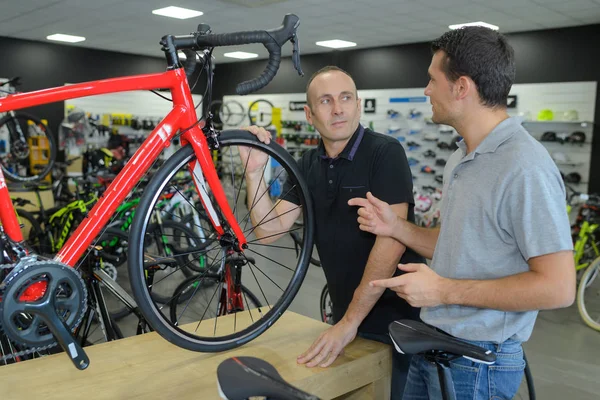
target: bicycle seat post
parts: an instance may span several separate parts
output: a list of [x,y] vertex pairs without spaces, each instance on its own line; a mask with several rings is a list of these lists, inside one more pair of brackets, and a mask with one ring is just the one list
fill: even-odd
[[450,370],[449,362],[457,357],[444,352],[434,350],[427,353],[423,354],[424,358],[429,362],[434,363],[437,369],[442,399],[443,400],[455,400],[454,392],[450,386],[450,382],[452,382],[452,378]]

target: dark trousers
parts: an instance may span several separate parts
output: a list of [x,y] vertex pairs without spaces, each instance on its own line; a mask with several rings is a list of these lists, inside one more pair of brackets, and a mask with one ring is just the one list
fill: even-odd
[[358,332],[358,336],[362,337],[362,338],[387,344],[392,346],[392,366],[391,389],[391,400],[401,400],[404,392],[412,356],[408,355],[402,354],[395,350],[390,337],[386,334],[378,334]]

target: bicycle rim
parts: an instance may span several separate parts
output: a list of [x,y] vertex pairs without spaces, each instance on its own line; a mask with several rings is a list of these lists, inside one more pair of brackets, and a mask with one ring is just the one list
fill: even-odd
[[[154,251],[147,238],[148,223],[154,218],[182,218],[179,214],[163,215],[157,205],[166,192],[189,193],[189,187],[181,187],[182,178],[189,176],[188,164],[196,159],[193,150],[187,146],[179,151],[155,174],[138,206],[130,237],[131,249],[130,278],[133,291],[144,316],[158,333],[178,346],[197,351],[221,351],[239,346],[257,337],[276,321],[287,308],[296,294],[305,276],[312,250],[313,216],[308,189],[300,175],[296,162],[286,151],[274,142],[268,145],[261,143],[250,133],[243,131],[231,131],[221,133],[219,154],[213,159],[230,205],[248,241],[248,249],[239,254],[213,231],[206,230],[205,224],[194,227],[199,230],[193,239],[201,244],[200,248],[187,248],[185,255],[206,259],[205,278],[218,275],[219,285],[200,284],[183,307],[180,303],[177,310],[186,308],[190,312],[180,314],[175,322],[170,319],[169,303],[157,304],[150,293],[154,290],[169,290],[175,291],[182,282],[181,277],[170,279],[175,273],[157,280],[144,275],[142,265],[143,258]],[[274,183],[287,173],[294,183],[292,190],[296,192],[300,201],[302,225],[281,231],[274,243],[261,243],[254,234],[255,229],[248,215],[247,197],[251,194],[245,187],[245,167],[239,155],[238,146],[250,147],[254,151],[266,153],[271,158],[264,164],[263,175],[271,165],[272,160],[276,160],[280,168],[274,170],[265,189],[250,196],[253,200],[268,197],[273,204],[285,193],[273,191]],[[256,295],[264,307],[253,310],[229,310],[229,303],[222,296],[224,277],[228,272],[231,280],[236,280]],[[290,234],[293,228],[300,235],[303,244],[298,254]],[[197,198],[189,198],[189,206],[200,214],[208,211],[198,208]],[[232,234],[218,208],[216,212],[227,234]],[[267,224],[277,218],[267,214],[256,226]],[[203,295],[210,290],[209,302]],[[184,254],[178,253],[173,256],[177,258]]]

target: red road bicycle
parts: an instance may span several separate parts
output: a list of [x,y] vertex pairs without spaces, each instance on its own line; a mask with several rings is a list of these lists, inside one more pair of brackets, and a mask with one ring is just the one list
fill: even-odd
[[[313,246],[313,226],[312,207],[308,189],[293,158],[273,140],[268,146],[246,131],[238,130],[216,132],[208,108],[211,100],[213,74],[212,53],[213,47],[257,43],[262,43],[269,52],[268,65],[260,77],[237,85],[237,94],[247,94],[267,86],[279,69],[282,46],[289,40],[294,44],[293,65],[302,76],[297,38],[298,16],[288,14],[279,28],[269,30],[214,34],[208,25],[200,24],[197,32],[181,36],[164,35],[160,43],[168,64],[166,72],[109,79],[11,95],[0,100],[0,112],[80,97],[125,91],[169,89],[174,107],[150,134],[59,252],[51,259],[34,253],[24,241],[3,175],[0,171],[0,310],[0,330],[12,341],[34,350],[58,341],[79,369],[86,368],[90,361],[71,334],[77,327],[88,304],[78,265],[94,248],[94,241],[103,231],[117,208],[135,187],[152,169],[162,151],[176,138],[183,146],[153,174],[138,205],[129,238],[128,271],[132,292],[144,317],[159,334],[176,345],[190,350],[209,352],[234,348],[254,339],[275,322],[291,303],[305,276]],[[287,231],[277,233],[278,244],[254,236],[255,228],[280,216],[274,211],[258,222],[252,223],[248,215],[258,200],[266,195],[274,205],[278,199],[270,184],[284,177],[290,182],[280,197],[292,195],[298,200],[302,223]],[[252,193],[244,186],[249,157],[244,160],[238,150],[240,146],[250,147],[250,152],[263,152],[265,184]],[[159,236],[167,237],[175,250],[167,258],[156,252],[157,222],[166,219],[187,223],[190,228],[182,239],[182,232],[161,232]],[[205,73],[207,79],[202,118],[198,118],[188,82],[197,74],[196,81]],[[178,193],[185,207],[176,207],[186,213],[165,210],[160,201],[162,193]],[[156,303],[151,293],[173,294],[176,302]],[[290,234],[293,230],[302,237],[302,248],[298,253]],[[178,59],[178,49],[187,53],[185,65]],[[274,175],[272,165],[281,166]],[[176,303],[177,312],[170,311]]]

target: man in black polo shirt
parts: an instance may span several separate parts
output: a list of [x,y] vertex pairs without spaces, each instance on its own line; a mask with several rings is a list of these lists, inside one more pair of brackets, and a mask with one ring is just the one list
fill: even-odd
[[[350,198],[365,197],[369,191],[389,203],[400,217],[414,222],[412,183],[411,173],[403,148],[397,140],[365,128],[359,123],[361,104],[354,81],[346,72],[336,67],[325,67],[312,76],[307,86],[307,105],[305,109],[307,121],[321,134],[321,142],[317,149],[307,151],[299,162],[300,169],[308,184],[314,205],[316,225],[315,241],[333,304],[333,316],[336,324],[320,335],[310,348],[297,361],[310,367],[328,367],[357,335],[370,339],[390,343],[387,332],[389,323],[400,318],[418,318],[419,310],[411,307],[391,291],[369,287],[369,281],[399,274],[397,263],[424,262],[422,258],[393,239],[372,235],[360,230],[357,221],[357,208],[347,205]],[[256,230],[257,237],[266,237],[271,234],[288,230],[299,216],[298,199],[288,195],[275,208],[279,223],[268,231]],[[405,384],[410,358],[394,352],[392,380],[392,398],[400,398]],[[262,161],[250,159],[246,172],[248,193],[256,193],[257,185],[266,186],[262,177]],[[259,221],[273,209],[269,200],[264,197],[253,206],[252,221]],[[262,141],[268,143],[271,135],[265,130],[254,126],[247,128]],[[241,155],[244,160],[248,157],[248,151],[240,148]],[[289,192],[284,186],[283,193]]]

